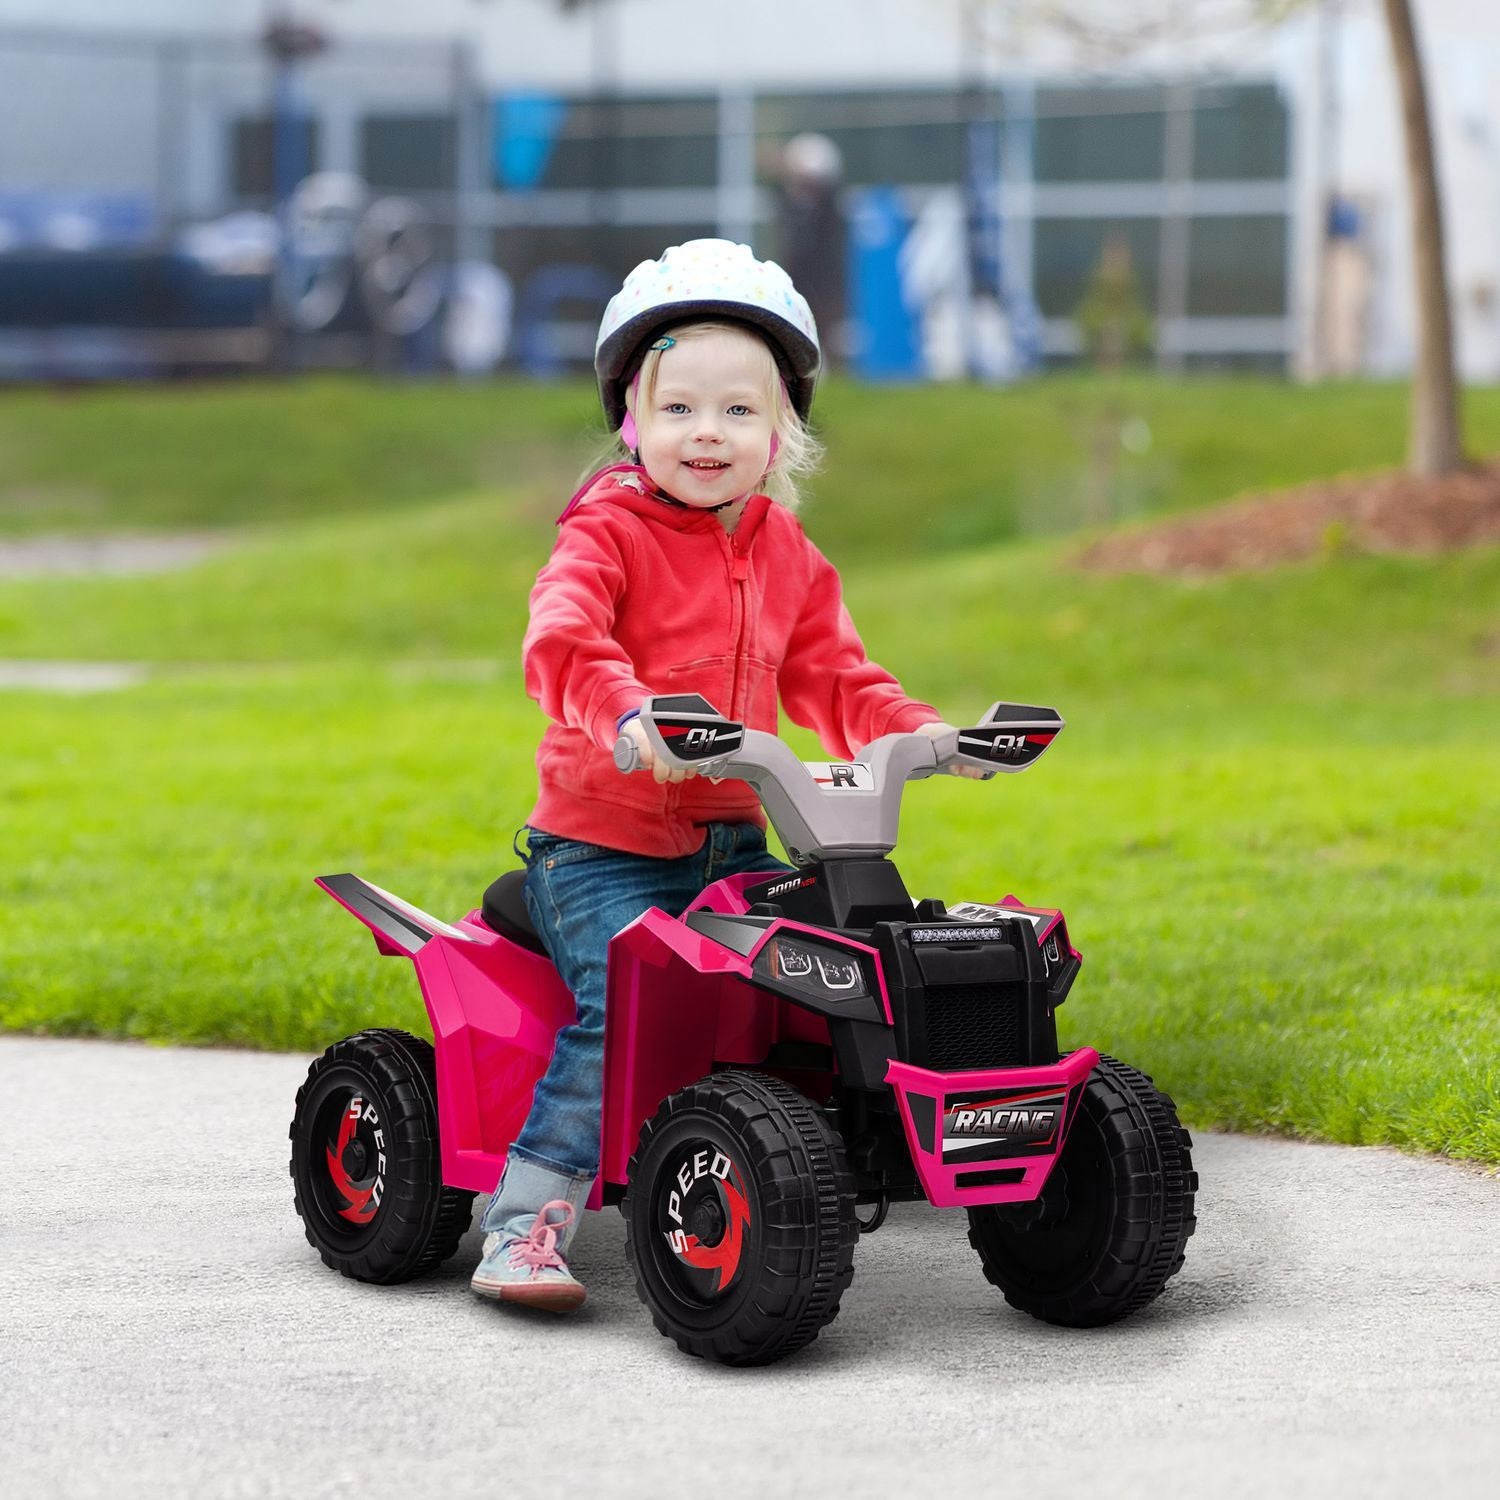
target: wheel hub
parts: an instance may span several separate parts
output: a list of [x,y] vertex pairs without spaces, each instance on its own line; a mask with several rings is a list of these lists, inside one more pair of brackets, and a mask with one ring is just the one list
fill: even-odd
[[342,1220],[361,1228],[376,1218],[384,1193],[385,1156],[383,1146],[377,1145],[381,1124],[376,1106],[361,1092],[333,1093],[320,1106],[320,1127],[325,1133],[324,1161],[326,1165],[326,1209],[332,1219]]
[[703,1246],[714,1246],[721,1240],[727,1226],[727,1221],[722,1208],[716,1198],[704,1198],[685,1216],[685,1227]]
[[751,1209],[744,1180],[721,1139],[694,1135],[680,1141],[664,1165],[652,1191],[660,1259],[678,1294],[700,1302],[709,1302],[725,1294],[740,1274],[746,1233],[751,1223]]

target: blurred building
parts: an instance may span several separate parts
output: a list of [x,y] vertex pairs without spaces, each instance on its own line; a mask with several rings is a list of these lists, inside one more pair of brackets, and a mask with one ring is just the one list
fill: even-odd
[[[979,0],[764,0],[739,8],[672,0],[245,0],[0,0],[0,369],[18,326],[47,334],[155,318],[175,325],[178,355],[216,348],[225,362],[266,357],[289,300],[269,291],[289,185],[310,173],[352,174],[369,187],[365,201],[304,203],[291,298],[306,323],[300,359],[363,361],[383,328],[386,359],[429,359],[458,344],[413,324],[424,309],[481,309],[490,335],[468,337],[476,368],[491,350],[541,372],[585,360],[601,303],[628,267],[674,240],[707,233],[751,240],[763,253],[807,255],[788,207],[785,143],[812,136],[832,146],[846,243],[835,276],[851,361],[871,374],[1005,373],[1077,355],[1076,314],[1107,243],[1127,244],[1160,363],[1385,374],[1405,369],[1414,343],[1399,119],[1378,0],[1315,0],[1279,27],[1210,27],[1105,57],[1018,21],[1026,6]],[[1438,123],[1462,358],[1471,378],[1500,374],[1500,110],[1490,71],[1500,60],[1500,8],[1417,0]],[[421,220],[386,225],[381,274],[322,264],[328,226],[395,195]],[[261,40],[277,21],[321,31],[326,47],[277,67]],[[404,321],[359,300],[392,275],[407,299]],[[92,295],[79,298],[78,257],[93,257]],[[239,342],[189,338],[238,328]]]

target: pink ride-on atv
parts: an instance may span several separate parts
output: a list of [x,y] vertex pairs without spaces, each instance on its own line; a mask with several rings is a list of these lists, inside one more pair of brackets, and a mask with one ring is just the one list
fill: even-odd
[[[1169,1099],[1142,1073],[1084,1046],[1059,1057],[1054,1018],[1081,966],[1060,913],[1019,903],[911,901],[891,860],[904,784],[961,763],[1013,772],[1033,763],[1063,726],[1054,710],[997,703],[979,724],[935,743],[924,735],[887,734],[849,763],[801,763],[781,740],[725,720],[698,696],[655,697],[640,716],[651,744],[664,759],[752,783],[798,869],[793,874],[736,876],[713,884],[679,917],[653,907],[611,941],[601,1163],[589,1207],[620,1203],[638,1290],[659,1329],[687,1352],[732,1364],[766,1363],[808,1344],[835,1315],[852,1277],[855,1240],[881,1224],[890,1200],[924,1197],[937,1207],[964,1207],[983,1271],[1013,1306],[1053,1323],[1083,1327],[1113,1322],[1152,1301],[1179,1267],[1195,1223],[1191,1143]],[[290,1126],[295,1200],[309,1239],[328,1265],[362,1281],[399,1282],[428,1271],[453,1254],[470,1223],[473,1194],[492,1191],[572,1003],[529,922],[517,869],[491,885],[480,908],[450,926],[349,873],[317,882],[371,929],[381,952],[414,960],[436,1046],[395,1030],[367,1030],[337,1043],[311,1066]],[[623,738],[615,760],[629,771],[635,752]]]

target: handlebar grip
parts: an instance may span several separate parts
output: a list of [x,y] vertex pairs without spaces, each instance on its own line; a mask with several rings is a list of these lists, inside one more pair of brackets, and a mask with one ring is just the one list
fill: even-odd
[[967,776],[954,762],[938,767],[935,774],[964,779],[977,779],[984,781],[995,779],[997,772],[993,770],[983,770],[977,776]]
[[616,740],[613,750],[613,759],[617,769],[623,773],[633,772],[641,768],[641,762],[638,745],[634,739],[622,733]]

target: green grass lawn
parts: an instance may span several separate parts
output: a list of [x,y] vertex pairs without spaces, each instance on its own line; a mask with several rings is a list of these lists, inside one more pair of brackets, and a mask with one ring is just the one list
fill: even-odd
[[[935,552],[1213,503],[1240,493],[1399,464],[1407,428],[1405,387],[1394,384],[1295,386],[1273,381],[1218,377],[1175,381],[1058,376],[1003,390],[964,386],[861,387],[835,379],[823,383],[814,413],[831,461],[809,488],[822,537],[839,558],[880,560],[898,535],[902,551]],[[0,536],[73,529],[235,527],[396,510],[475,490],[507,489],[535,519],[551,519],[603,433],[591,386],[578,382],[548,386],[516,382],[374,386],[345,379],[319,378],[284,384],[223,384],[183,390],[7,391],[0,399]],[[1469,439],[1475,452],[1500,451],[1500,389],[1486,387],[1465,397]]]
[[[873,653],[954,718],[1002,696],[1057,704],[1071,724],[1047,759],[1023,777],[912,786],[898,858],[913,894],[985,899],[1009,891],[1064,908],[1087,967],[1060,1018],[1066,1044],[1090,1043],[1154,1071],[1195,1123],[1405,1145],[1500,1163],[1500,549],[1438,559],[1340,557],[1271,574],[1194,583],[1081,575],[1066,566],[1067,539],[1008,537],[1063,528],[1067,517],[1032,518],[1023,476],[1085,472],[1067,415],[1127,399],[1150,426],[1158,479],[1116,510],[1167,510],[1328,468],[1375,467],[1397,456],[1401,393],[1233,383],[1107,388],[1079,379],[1003,393],[830,390],[824,420],[833,454],[806,521],[844,570],[850,602]],[[509,837],[530,806],[539,715],[522,694],[517,659],[528,582],[545,553],[588,403],[580,388],[409,392],[325,382],[306,388],[311,407],[343,412],[341,436],[289,419],[256,455],[222,454],[295,406],[301,387],[5,398],[0,482],[9,530],[174,525],[241,527],[240,545],[197,568],[160,578],[0,581],[0,655],[140,659],[160,664],[144,687],[83,698],[0,692],[0,1027],[314,1050],[361,1024],[424,1024],[410,965],[378,958],[364,930],[310,884],[312,875],[351,868],[444,917],[464,912],[512,857]],[[382,427],[411,464],[382,466],[361,444]],[[485,468],[523,426],[534,440],[523,463]],[[1476,437],[1500,412],[1489,391],[1471,401]],[[927,442],[940,415],[952,452],[935,466]],[[79,436],[71,480],[61,412],[73,412]]]

